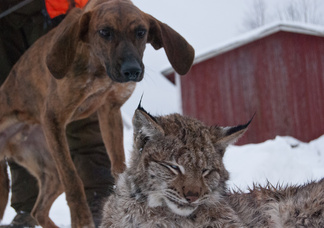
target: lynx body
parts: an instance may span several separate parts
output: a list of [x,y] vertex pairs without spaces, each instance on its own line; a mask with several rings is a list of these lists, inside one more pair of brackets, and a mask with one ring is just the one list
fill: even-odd
[[248,193],[234,192],[227,190],[226,185],[229,175],[223,164],[223,157],[226,147],[236,141],[246,130],[250,122],[246,124],[233,127],[208,127],[196,120],[176,114],[162,117],[153,117],[140,107],[135,113],[133,120],[134,128],[134,146],[130,166],[120,177],[116,185],[115,193],[109,198],[104,207],[103,221],[101,227],[130,227],[184,228],[231,227],[324,227],[324,180],[299,187],[275,188],[270,185],[264,188],[258,187]]

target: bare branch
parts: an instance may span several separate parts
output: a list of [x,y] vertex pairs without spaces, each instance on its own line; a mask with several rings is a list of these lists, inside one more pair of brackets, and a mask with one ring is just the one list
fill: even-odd
[[291,0],[286,4],[276,7],[278,13],[273,17],[269,17],[269,14],[266,14],[266,9],[267,11],[265,0],[254,0],[251,9],[247,12],[246,17],[243,21],[243,27],[246,29],[253,29],[264,25],[269,22],[276,20],[287,21],[300,22],[314,24],[319,24],[324,25],[324,17],[321,16],[321,7],[320,0]]
[[249,11],[245,14],[247,15],[244,21],[243,22],[243,26],[248,29],[253,29],[262,26],[266,24],[266,5],[265,0],[253,0],[253,4]]

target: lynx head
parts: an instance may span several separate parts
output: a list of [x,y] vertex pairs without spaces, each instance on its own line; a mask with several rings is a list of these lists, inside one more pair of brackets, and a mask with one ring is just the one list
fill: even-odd
[[194,212],[199,206],[217,203],[225,189],[225,181],[228,180],[229,175],[224,166],[222,159],[226,148],[229,144],[233,143],[246,131],[248,124],[232,127],[208,127],[196,120],[176,114],[160,117],[154,117],[147,113],[143,108],[139,107],[135,112],[133,119],[134,131],[134,146],[130,166],[126,172],[128,176],[126,181],[132,190],[131,195],[139,200],[146,200],[149,208],[160,207],[173,213],[182,216],[188,216]]

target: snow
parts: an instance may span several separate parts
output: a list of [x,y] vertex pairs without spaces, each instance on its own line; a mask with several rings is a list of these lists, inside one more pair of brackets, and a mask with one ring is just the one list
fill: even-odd
[[308,143],[301,142],[294,138],[288,136],[282,137],[278,136],[274,139],[268,140],[259,144],[252,144],[241,146],[230,146],[225,154],[224,161],[225,165],[230,173],[230,180],[227,185],[231,188],[247,189],[247,186],[252,187],[254,182],[265,186],[268,180],[273,185],[279,184],[288,185],[303,184],[314,180],[318,180],[324,177],[324,135],[319,138]]

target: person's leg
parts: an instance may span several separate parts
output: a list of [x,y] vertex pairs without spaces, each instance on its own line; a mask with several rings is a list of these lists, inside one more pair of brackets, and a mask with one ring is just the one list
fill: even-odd
[[70,123],[67,127],[67,135],[73,161],[80,176],[83,182],[88,203],[94,219],[96,226],[100,225],[102,203],[105,198],[108,197],[112,190],[114,183],[114,179],[110,172],[110,161],[103,143],[98,122],[97,115],[96,113],[88,118]]
[[14,208],[17,214],[12,221],[9,227],[33,227],[37,225],[36,221],[30,214],[36,201],[38,194],[38,186],[36,178],[33,176],[24,168],[11,161],[7,161],[10,167],[11,175],[11,189],[12,193],[11,200],[11,207]]
[[20,29],[15,29],[9,26],[4,18],[0,20],[0,33],[0,86],[4,82],[13,66],[24,52],[26,48],[25,44],[22,38],[22,34]]

